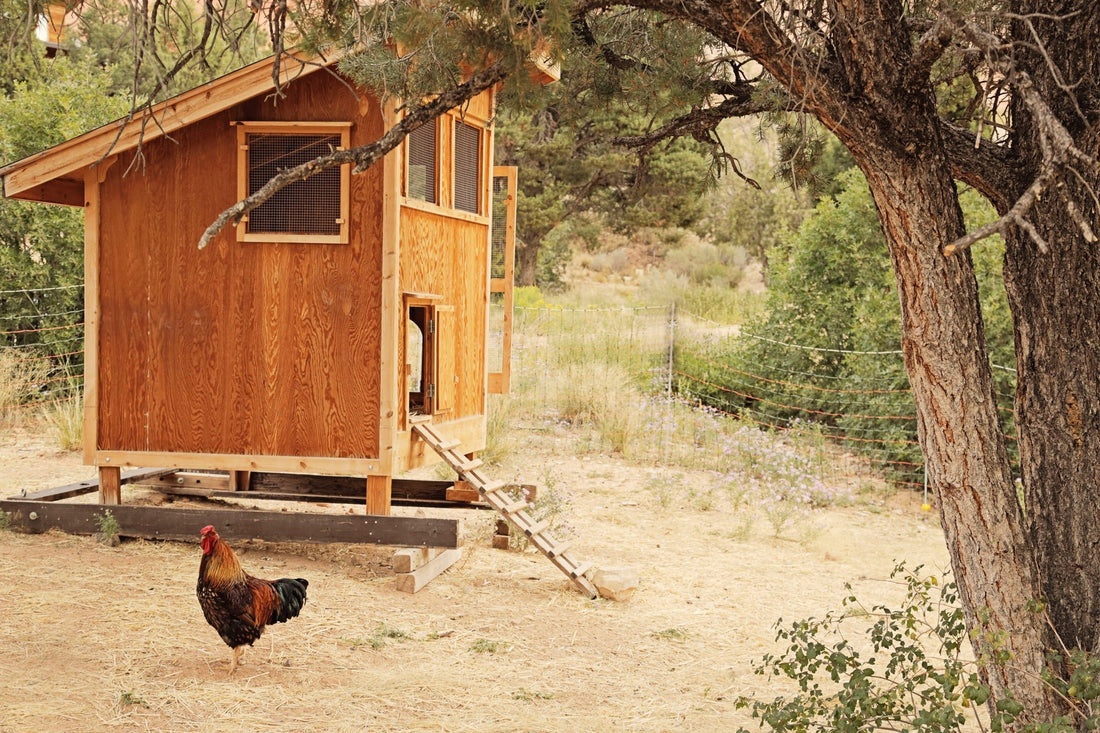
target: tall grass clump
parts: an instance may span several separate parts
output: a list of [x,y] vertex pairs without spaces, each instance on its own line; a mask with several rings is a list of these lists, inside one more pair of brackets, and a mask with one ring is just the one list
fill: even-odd
[[42,411],[42,419],[53,435],[60,449],[67,451],[79,450],[83,444],[83,430],[84,420],[83,399],[79,397],[72,398],[56,401],[45,406]]
[[48,366],[45,360],[32,360],[21,355],[15,348],[0,348],[0,425],[13,425],[21,418],[25,407],[36,395],[36,390],[47,380]]

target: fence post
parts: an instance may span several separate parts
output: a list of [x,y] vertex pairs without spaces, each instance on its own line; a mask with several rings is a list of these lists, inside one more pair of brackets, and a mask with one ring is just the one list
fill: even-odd
[[668,345],[667,370],[666,381],[666,395],[670,400],[672,396],[672,382],[674,363],[675,332],[677,315],[677,305],[674,300],[669,308]]

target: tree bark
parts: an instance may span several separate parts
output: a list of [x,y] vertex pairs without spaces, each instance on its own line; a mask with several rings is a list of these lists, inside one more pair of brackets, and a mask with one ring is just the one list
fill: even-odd
[[[1086,237],[1067,204],[1070,200],[1094,232],[1100,231],[1100,217],[1092,194],[1100,189],[1097,174],[1075,165],[1076,170],[1034,204],[1027,218],[1050,248],[1044,255],[1029,236],[1017,228],[1006,236],[1005,282],[1013,314],[1017,364],[1016,416],[1026,511],[1026,529],[1041,576],[1041,595],[1060,644],[1067,648],[1100,651],[1100,563],[1097,552],[1100,541],[1100,429],[1100,248]],[[1014,37],[1029,44],[1020,44],[1015,60],[1081,150],[1097,156],[1096,114],[1100,95],[1100,58],[1095,50],[1100,40],[1100,4],[1086,0],[1056,3],[1028,0],[1017,3]],[[1039,176],[1042,153],[1037,121],[1019,100],[1013,105],[1013,149],[1026,182]],[[1072,21],[1058,20],[1052,14],[1073,12]],[[1057,60],[1058,76],[1053,73],[1051,60]]]
[[1049,643],[1042,617],[1029,609],[1029,602],[1038,597],[1038,578],[1028,546],[1011,475],[1005,441],[999,425],[975,279],[970,255],[943,257],[940,248],[965,232],[952,181],[940,160],[861,160],[883,222],[899,289],[903,326],[903,349],[907,371],[917,407],[918,431],[930,484],[934,491],[972,642],[979,659],[1007,659],[1007,663],[988,665],[989,682],[998,700],[1009,692],[1025,706],[1028,720],[1050,720],[1060,711],[1052,692],[1039,677]]
[[523,242],[517,242],[516,253],[515,282],[517,286],[537,286],[537,264],[541,238],[529,238]]
[[992,377],[973,266],[969,255],[944,257],[943,247],[966,233],[930,83],[916,83],[909,73],[913,46],[901,19],[901,4],[887,0],[862,4],[838,0],[830,45],[844,56],[836,66],[843,71],[824,82],[811,80],[800,86],[814,90],[808,105],[851,151],[866,177],[882,221],[900,297],[905,363],[917,409],[918,430],[930,486],[934,489],[972,644],[985,667],[994,701],[1011,695],[1025,707],[1020,722],[1050,720],[1062,712],[1061,703],[1040,677],[1051,642],[1044,620],[1031,604],[1040,594],[1039,574],[1026,535],[995,402]]

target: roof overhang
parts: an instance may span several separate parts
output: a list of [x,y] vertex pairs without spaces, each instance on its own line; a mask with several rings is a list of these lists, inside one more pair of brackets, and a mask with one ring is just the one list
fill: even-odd
[[[157,104],[148,111],[114,121],[33,155],[0,168],[3,197],[76,206],[84,206],[84,174],[87,169],[96,167],[110,158],[135,149],[141,144],[170,134],[189,124],[213,115],[256,96],[275,89],[274,56],[270,56]],[[325,60],[286,53],[280,58],[279,79],[280,86],[324,68],[335,60]]]

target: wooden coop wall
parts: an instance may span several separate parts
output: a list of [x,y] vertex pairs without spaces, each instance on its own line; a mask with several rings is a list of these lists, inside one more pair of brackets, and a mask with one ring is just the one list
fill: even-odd
[[484,414],[486,374],[486,305],[488,254],[487,247],[488,225],[410,207],[401,207],[401,246],[400,281],[404,290],[438,295],[440,304],[454,306],[455,322],[449,343],[439,343],[435,348],[452,350],[453,358],[448,353],[447,361],[454,364],[454,408],[436,416],[440,422]]
[[369,458],[379,457],[382,266],[382,165],[352,178],[349,244],[238,242],[234,228],[227,228],[203,251],[195,246],[205,227],[237,198],[236,134],[232,121],[350,121],[352,146],[376,140],[385,130],[377,101],[361,94],[358,99],[332,74],[318,73],[292,83],[275,107],[261,96],[173,133],[174,142],[158,138],[145,145],[145,170],[124,175],[125,161],[110,167],[99,188],[100,226],[94,264],[98,336],[94,398],[96,451]]
[[[426,296],[450,318],[453,307],[453,326],[436,334],[436,359],[448,365],[440,375],[440,391],[448,394],[432,412],[435,423],[465,422],[457,435],[470,450],[478,450],[483,445],[487,386],[487,317],[489,292],[490,220],[490,195],[493,138],[490,124],[494,102],[493,93],[487,90],[464,106],[440,117],[436,125],[437,152],[435,200],[431,203],[411,197],[402,198],[399,217],[400,253],[398,280],[402,293]],[[462,210],[458,202],[456,177],[469,181],[470,158],[460,165],[454,141],[456,126],[465,125],[480,130],[480,150],[476,165],[478,172],[478,211]],[[398,341],[399,365],[406,362],[405,323],[400,324]],[[407,404],[400,400],[400,426],[408,428]],[[397,465],[418,465],[423,457],[415,456],[406,464],[399,460]],[[446,383],[453,364],[453,385]]]

